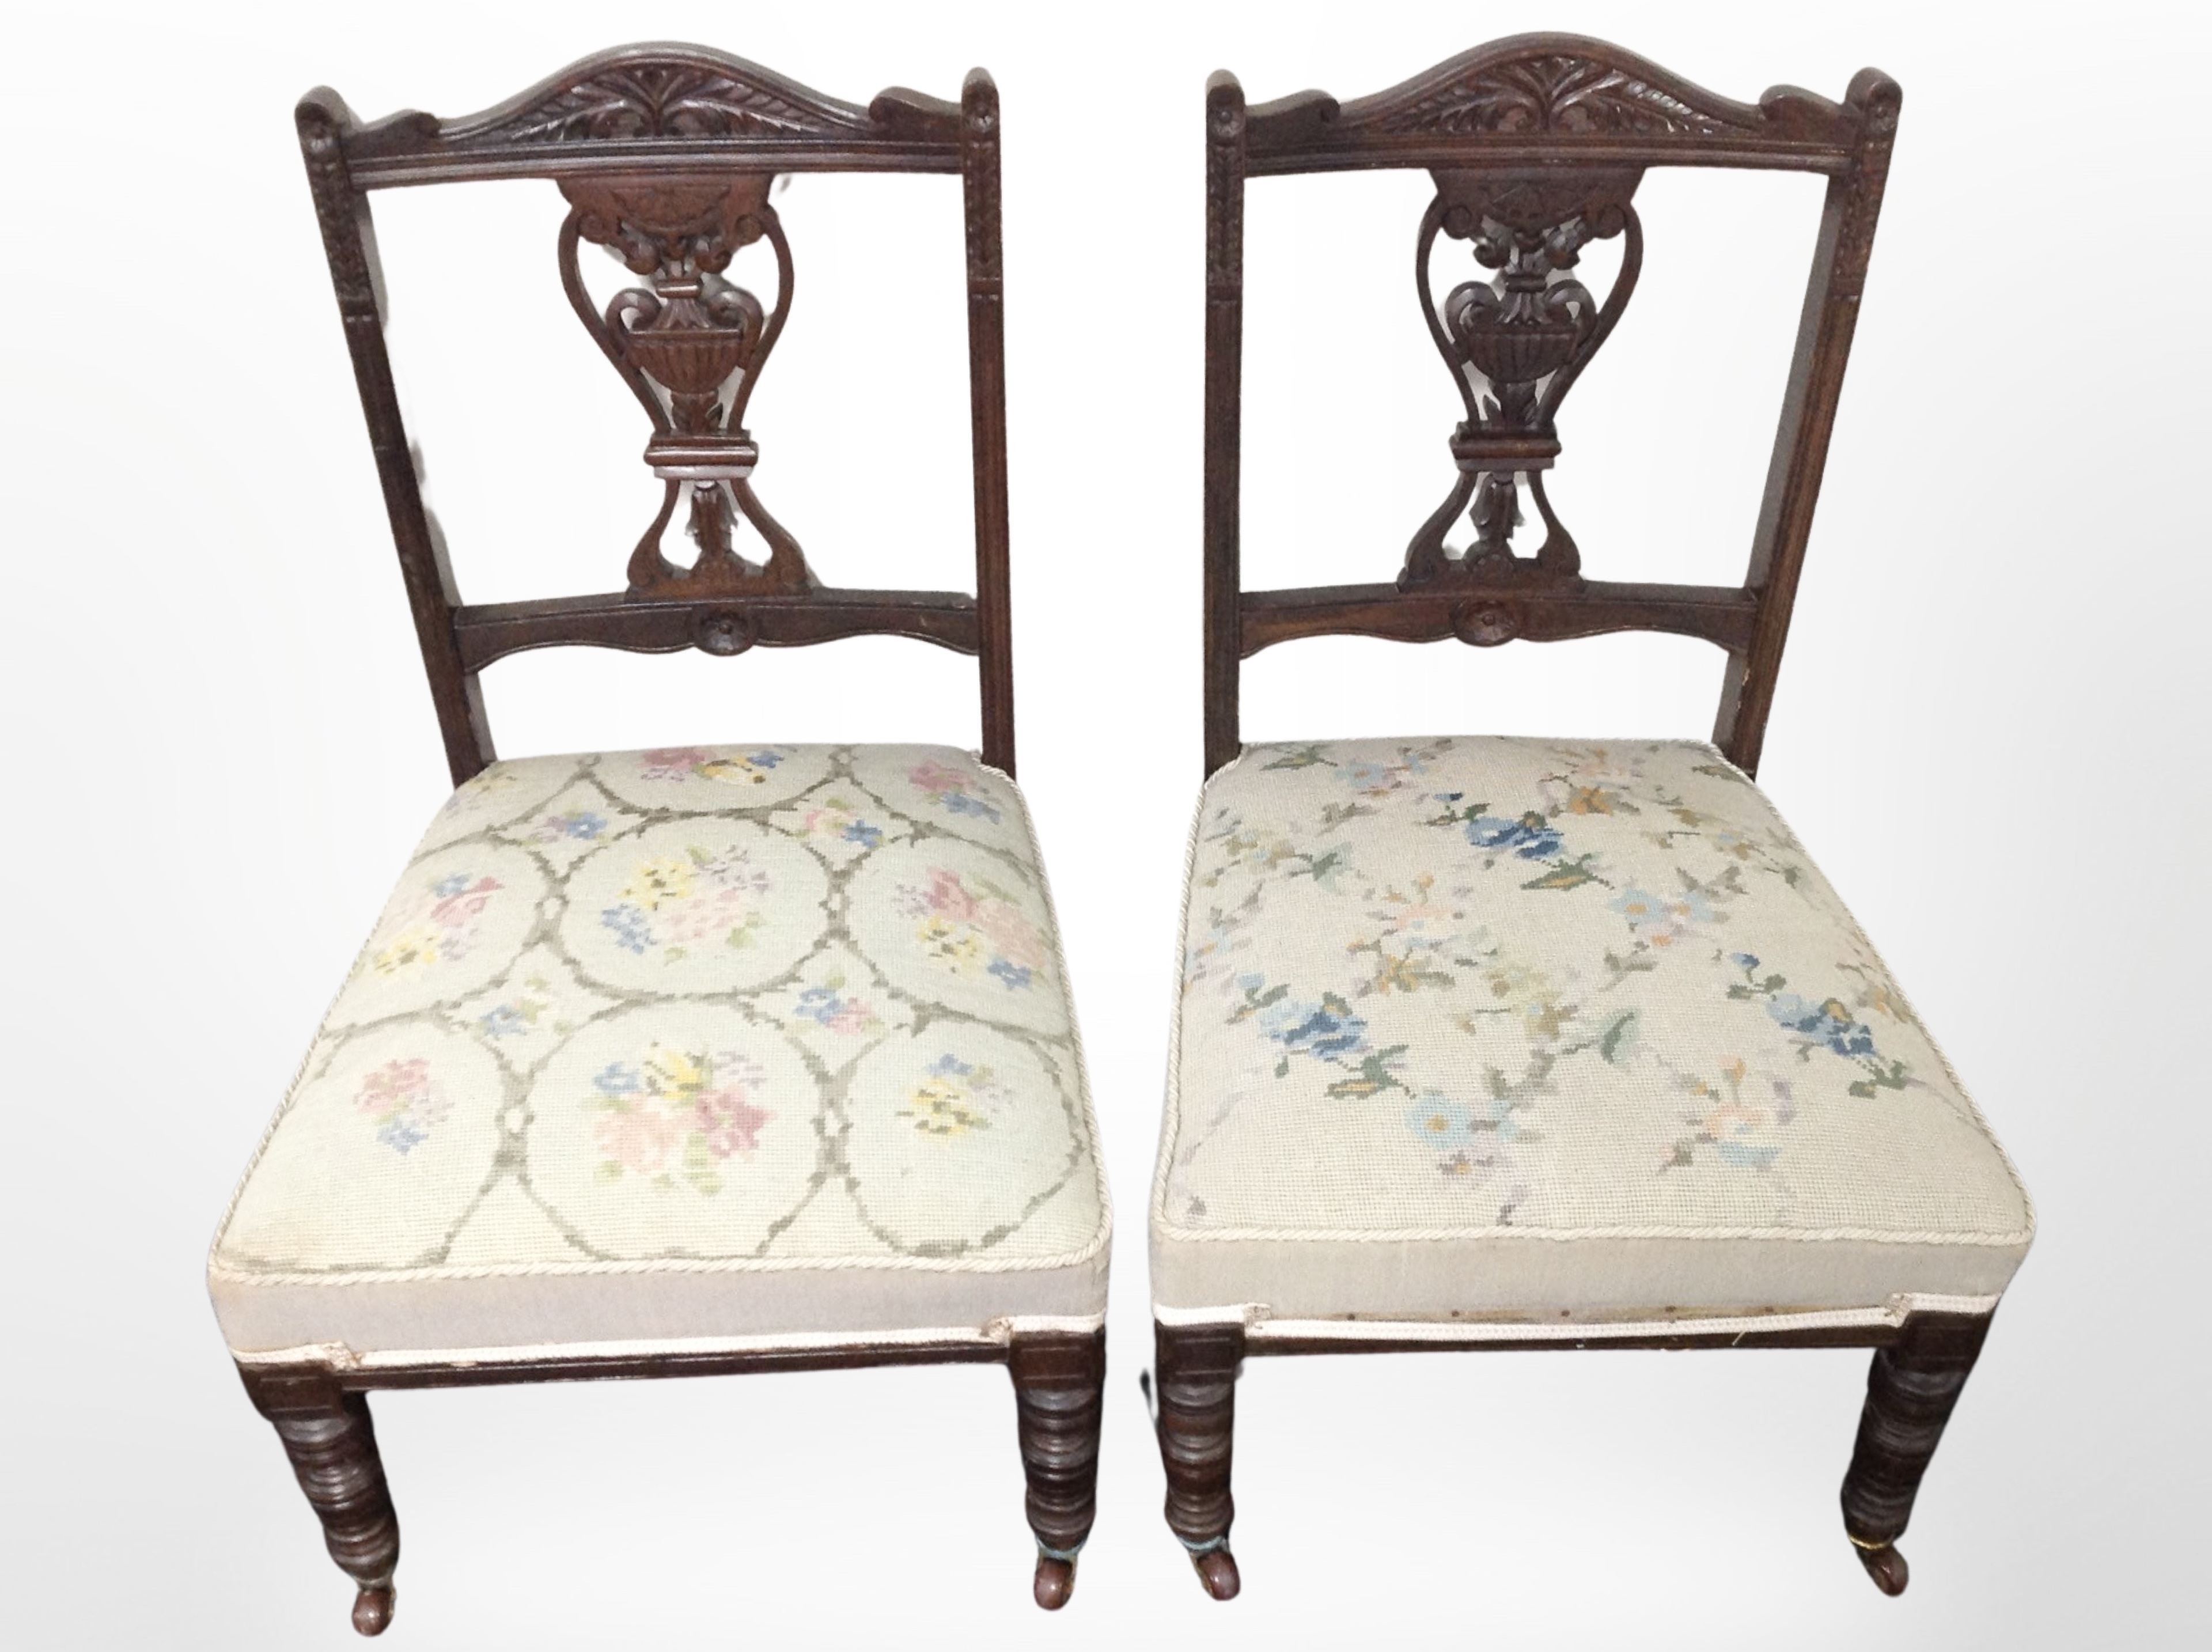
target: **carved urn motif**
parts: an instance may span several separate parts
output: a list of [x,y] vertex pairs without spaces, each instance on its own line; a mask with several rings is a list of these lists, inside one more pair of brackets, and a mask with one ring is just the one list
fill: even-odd
[[[653,419],[655,428],[643,457],[668,488],[663,508],[635,550],[629,570],[634,596],[768,586],[798,591],[813,583],[799,548],[753,496],[749,483],[759,451],[744,425],[744,409],[789,307],[790,258],[768,194],[772,179],[766,175],[726,174],[704,179],[603,176],[562,180],[573,209],[563,257],[572,302]],[[575,241],[602,245],[646,282],[618,291],[600,314],[592,308],[573,268]],[[741,247],[765,239],[775,247],[780,276],[775,312],[722,274]],[[684,501],[699,558],[689,570],[672,564],[661,552],[661,534]],[[741,520],[753,525],[770,549],[764,566],[748,562],[732,549],[732,532]]]

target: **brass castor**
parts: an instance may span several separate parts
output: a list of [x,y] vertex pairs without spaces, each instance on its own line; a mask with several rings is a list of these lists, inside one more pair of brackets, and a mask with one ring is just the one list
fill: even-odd
[[1202,1585],[1212,1599],[1224,1601],[1235,1598],[1241,1590],[1241,1579],[1237,1562],[1227,1546],[1219,1546],[1190,1555],[1192,1563]]
[[1066,1605],[1072,1596],[1074,1585],[1076,1568],[1073,1559],[1041,1552],[1038,1557],[1034,1576],[1033,1593],[1036,1606],[1047,1611],[1057,1611]]
[[1908,1584],[1911,1571],[1904,1557],[1893,1545],[1865,1546],[1855,1543],[1854,1546],[1859,1559],[1878,1588],[1887,1595],[1893,1597],[1902,1595]]
[[367,1637],[381,1634],[391,1624],[396,1601],[396,1590],[390,1583],[380,1586],[360,1588],[351,1614],[352,1625],[358,1633]]

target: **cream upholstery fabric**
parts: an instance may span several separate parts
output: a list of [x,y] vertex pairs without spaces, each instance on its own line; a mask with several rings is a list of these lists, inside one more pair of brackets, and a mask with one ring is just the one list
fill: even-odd
[[1251,747],[1207,782],[1194,824],[1176,1052],[1151,1222],[1154,1298],[1164,1317],[1568,1322],[1897,1311],[1899,1297],[1994,1299],[2027,1249],[2033,1215],[2009,1163],[1856,922],[1757,787],[1705,744],[1442,738]]
[[1002,1333],[1006,1320],[1094,1319],[1104,1308],[1109,1218],[1080,1054],[1045,882],[1023,803],[1011,780],[950,749],[789,747],[691,749],[501,762],[459,788],[435,817],[319,1032],[216,1237],[209,1275],[218,1317],[234,1351],[342,1344],[350,1356],[528,1347]]

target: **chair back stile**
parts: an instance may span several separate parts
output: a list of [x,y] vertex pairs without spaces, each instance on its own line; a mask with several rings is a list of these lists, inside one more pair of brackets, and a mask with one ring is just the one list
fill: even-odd
[[[1756,771],[1874,237],[1901,99],[1896,82],[1870,69],[1855,76],[1842,103],[1780,86],[1752,106],[1717,96],[1617,47],[1579,36],[1530,33],[1480,46],[1381,94],[1346,103],[1314,91],[1249,107],[1234,76],[1218,73],[1207,84],[1207,292],[1204,533],[1205,763],[1210,775],[1238,753],[1240,662],[1275,642],[1344,632],[1419,642],[1454,637],[1477,647],[1644,629],[1702,637],[1728,654],[1713,741],[1747,774]],[[1740,587],[1629,583],[1585,578],[1577,546],[1546,495],[1543,477],[1561,452],[1555,411],[1627,307],[1642,261],[1642,231],[1632,198],[1646,168],[1661,165],[1802,170],[1828,179],[1796,348],[1744,582]],[[1240,572],[1239,499],[1243,197],[1248,177],[1380,168],[1428,169],[1437,191],[1418,231],[1414,275],[1426,326],[1466,405],[1450,446],[1457,473],[1449,495],[1414,533],[1395,583],[1246,591]],[[1572,276],[1583,245],[1623,237],[1620,270],[1601,303]],[[1439,240],[1468,241],[1485,272],[1437,297],[1431,257]],[[1516,545],[1524,497],[1544,538],[1532,553]],[[1443,536],[1463,517],[1473,530],[1464,551],[1447,550]]]
[[[912,637],[979,658],[983,761],[1009,774],[1015,769],[1010,630],[998,94],[988,73],[971,71],[957,105],[901,88],[885,89],[865,108],[828,97],[741,59],[701,46],[649,45],[599,53],[486,112],[453,121],[410,112],[364,125],[327,88],[308,94],[295,111],[301,149],[435,709],[456,785],[495,761],[479,673],[506,654],[545,647],[584,645],[659,653],[696,647],[717,656],[869,634]],[[662,506],[629,558],[625,588],[602,594],[476,605],[463,603],[441,535],[425,508],[386,351],[370,192],[385,188],[507,178],[552,179],[569,206],[556,243],[562,282],[580,319],[653,423],[644,459],[664,486]],[[795,539],[752,489],[758,449],[744,423],[745,407],[789,313],[795,261],[768,195],[775,175],[801,172],[957,173],[963,182],[977,571],[975,593],[824,587]],[[625,264],[634,282],[600,312],[586,293],[577,264],[582,242],[603,246]],[[764,241],[777,258],[779,288],[772,309],[723,273],[739,248]],[[670,562],[662,547],[680,512],[699,551],[690,567]]]

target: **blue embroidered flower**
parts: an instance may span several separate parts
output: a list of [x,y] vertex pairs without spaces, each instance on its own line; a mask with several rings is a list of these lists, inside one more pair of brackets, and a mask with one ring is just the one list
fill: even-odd
[[939,800],[949,811],[955,814],[977,816],[997,824],[1001,819],[1000,811],[990,804],[963,791],[951,790],[939,793]]
[[1732,1167],[1765,1170],[1771,1168],[1778,1155],[1778,1145],[1758,1144],[1730,1139],[1720,1139],[1714,1143],[1715,1150],[1724,1163]]
[[1512,820],[1493,816],[1480,816],[1467,820],[1465,829],[1469,842],[1476,847],[1496,851],[1510,850],[1521,858],[1536,860],[1559,853],[1564,841],[1561,834],[1546,823],[1540,816],[1531,811]]
[[547,841],[565,837],[586,841],[595,841],[607,829],[608,822],[605,817],[594,811],[579,810],[559,814],[548,815],[543,817],[538,835]]
[[433,887],[433,893],[442,899],[453,897],[465,892],[470,886],[471,879],[467,874],[453,874],[437,882]]
[[881,844],[883,835],[880,828],[857,819],[845,826],[841,835],[844,841],[857,843],[868,849],[872,849]]
[[1832,999],[1815,1005],[1797,993],[1782,993],[1767,1000],[1768,1013],[1781,1027],[1823,1043],[1838,1055],[1851,1057],[1874,1055],[1876,1048],[1869,1028],[1854,1020],[1847,1006]]
[[969,1078],[975,1072],[973,1066],[950,1054],[945,1054],[930,1064],[926,1071],[933,1077]]
[[641,956],[653,941],[650,922],[646,911],[634,904],[626,902],[602,909],[601,924],[612,932],[618,945]]
[[1739,968],[1747,971],[1758,969],[1761,961],[1756,955],[1747,952],[1736,952],[1729,955],[1730,962]]
[[602,1096],[610,1098],[618,1098],[640,1094],[643,1087],[641,1077],[635,1067],[621,1062],[611,1063],[595,1075],[592,1083]]
[[747,754],[744,761],[750,764],[759,768],[772,769],[780,765],[784,754],[772,749],[765,749]]
[[485,1035],[495,1039],[506,1037],[525,1031],[530,1023],[517,1005],[503,1002],[479,1017],[477,1025]]
[[413,1146],[428,1139],[428,1131],[403,1113],[388,1120],[377,1132],[377,1139],[404,1156]]
[[1261,1017],[1261,1025],[1267,1036],[1282,1044],[1287,1052],[1309,1054],[1325,1061],[1357,1054],[1368,1048],[1367,1023],[1331,993],[1319,1005],[1303,1005],[1285,999],[1269,1007]]
[[1010,990],[1028,987],[1035,973],[1030,967],[1018,964],[1005,957],[994,957],[988,968],[988,973],[1003,981]]

